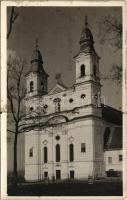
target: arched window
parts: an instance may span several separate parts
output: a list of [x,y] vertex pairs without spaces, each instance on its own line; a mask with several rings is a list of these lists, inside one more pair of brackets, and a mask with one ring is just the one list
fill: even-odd
[[59,101],[57,107],[58,105],[58,112],[60,112],[60,106],[61,106]]
[[71,144],[69,146],[69,156],[70,162],[73,162],[74,160],[74,146],[75,145]]
[[55,107],[55,112],[60,112],[61,108],[61,104],[60,103],[61,99],[60,98],[56,98],[54,99]]
[[81,77],[84,77],[85,75],[85,65],[81,65],[80,72],[81,70]]
[[33,92],[34,84],[32,80],[30,83],[30,92]]
[[60,162],[60,145],[58,143],[56,146],[56,162]]
[[44,92],[44,85],[42,81],[41,84],[41,91]]
[[44,163],[47,163],[48,159],[48,151],[47,147],[44,147]]
[[93,68],[93,73],[95,77],[96,75],[96,65],[94,65]]
[[33,147],[29,149],[29,157],[33,157]]

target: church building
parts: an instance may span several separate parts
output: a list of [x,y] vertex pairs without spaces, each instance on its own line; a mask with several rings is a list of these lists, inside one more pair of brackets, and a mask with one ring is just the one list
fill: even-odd
[[26,75],[27,93],[25,99],[26,113],[26,117],[22,123],[25,135],[25,177],[26,181],[33,181],[49,179],[52,180],[77,179],[85,179],[89,177],[97,178],[98,177],[104,177],[106,171],[105,158],[104,143],[104,139],[105,129],[108,133],[107,127],[121,127],[121,117],[119,117],[119,111],[104,105],[101,98],[101,87],[99,71],[99,62],[100,58],[97,53],[94,47],[94,39],[86,21],[82,30],[80,40],[80,48],[75,58],[75,84],[68,88],[58,82],[55,87],[48,92],[48,80],[49,76],[46,72],[46,66],[44,66],[42,56],[37,43],[32,55],[30,71]]

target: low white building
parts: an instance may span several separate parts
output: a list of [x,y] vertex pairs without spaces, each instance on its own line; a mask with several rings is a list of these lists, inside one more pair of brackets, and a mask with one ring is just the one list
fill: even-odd
[[78,53],[75,57],[75,61],[76,65],[75,70],[76,74],[75,83],[71,88],[67,88],[59,82],[57,84],[52,90],[48,92],[48,75],[44,69],[42,56],[38,48],[38,44],[37,44],[32,56],[31,63],[31,70],[26,74],[27,90],[27,94],[25,98],[26,110],[26,117],[22,124],[25,134],[25,177],[26,181],[43,180],[46,178],[53,179],[83,179],[92,176],[93,178],[100,177],[104,177],[106,169],[104,157],[104,135],[105,129],[109,124],[115,126],[116,122],[110,122],[106,112],[110,110],[109,108],[101,104],[101,88],[99,72],[99,57],[94,48],[94,43],[93,36],[86,23],[81,33],[80,42],[80,49]]
[[106,140],[106,135],[105,136],[104,153],[105,166],[105,170],[107,174],[107,176],[121,176],[122,174],[122,163],[123,159],[122,144],[122,131],[121,127],[113,128],[107,127],[105,131],[105,135],[106,133],[107,135],[109,131],[109,134],[107,141]]

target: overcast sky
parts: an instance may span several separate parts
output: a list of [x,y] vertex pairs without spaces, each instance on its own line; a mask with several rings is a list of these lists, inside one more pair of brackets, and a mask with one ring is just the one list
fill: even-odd
[[[8,41],[8,52],[15,55],[26,58],[29,66],[32,53],[35,47],[35,41],[37,37],[39,41],[39,48],[42,54],[43,59],[44,63],[44,67],[45,71],[49,74],[49,78],[48,83],[49,90],[54,86],[56,82],[54,77],[56,73],[61,73],[63,82],[66,86],[70,86],[74,84],[75,78],[75,61],[73,57],[78,53],[79,49],[79,42],[82,29],[84,21],[84,18],[87,14],[89,27],[93,35],[95,43],[95,49],[97,53],[101,58],[100,63],[100,73],[108,74],[111,68],[112,64],[116,63],[120,63],[120,52],[115,52],[112,46],[108,42],[102,46],[100,43],[100,32],[103,30],[100,30],[100,24],[99,22],[103,16],[110,16],[118,18],[118,20],[121,20],[121,9],[117,7],[116,8],[108,7],[79,7],[71,8],[63,7],[65,8],[47,7],[17,7],[15,10],[19,15],[14,24],[13,29]],[[101,82],[103,86],[102,89],[102,95],[105,96],[105,104],[118,108],[121,106],[121,89],[118,84],[102,80]],[[10,9],[8,9],[8,18],[10,15]]]

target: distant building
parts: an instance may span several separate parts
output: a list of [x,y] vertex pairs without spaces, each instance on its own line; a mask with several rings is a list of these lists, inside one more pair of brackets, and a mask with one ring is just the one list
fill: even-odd
[[[108,177],[109,176],[121,176],[122,174],[122,163],[123,159],[122,146],[122,128],[120,127],[115,128],[113,127],[107,127],[105,130],[104,137],[105,141],[104,148],[104,153],[105,165],[105,169]],[[107,142],[106,140],[107,137]]]
[[[76,70],[75,84],[69,88],[58,82],[52,90],[48,92],[48,75],[44,69],[42,56],[38,48],[38,44],[37,44],[32,56],[31,63],[31,67],[29,71],[26,75],[27,93],[25,98],[26,110],[26,119],[22,122],[25,135],[25,177],[26,181],[43,180],[47,178],[59,180],[60,179],[84,179],[90,176],[94,178],[106,176],[106,171],[110,169],[121,170],[121,162],[118,168],[114,168],[107,160],[109,161],[109,157],[114,157],[116,151],[121,155],[123,154],[115,150],[110,152],[107,145],[110,133],[105,134],[107,127],[114,129],[114,135],[122,123],[121,112],[107,106],[101,104],[101,88],[99,70],[99,57],[94,48],[94,41],[93,36],[86,21],[85,25],[83,28],[80,39],[80,49],[75,58]],[[107,131],[110,132],[110,128]]]

